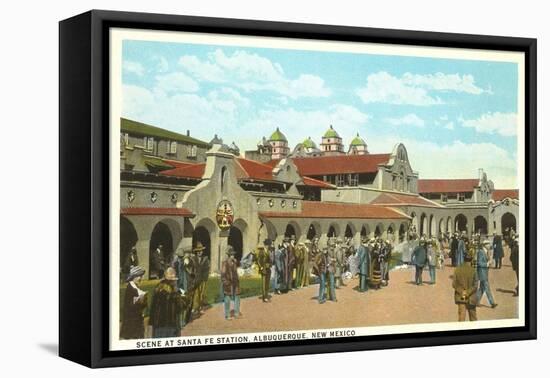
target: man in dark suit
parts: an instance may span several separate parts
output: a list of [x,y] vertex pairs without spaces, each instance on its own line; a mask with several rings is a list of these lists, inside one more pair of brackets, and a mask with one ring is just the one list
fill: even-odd
[[451,239],[450,246],[450,255],[453,267],[456,266],[456,261],[458,246],[458,234],[455,232],[452,237]]
[[472,258],[471,254],[468,251],[464,256],[464,262],[459,266],[455,268],[453,279],[453,287],[455,291],[454,295],[455,303],[458,307],[458,321],[465,321],[467,311],[470,322],[471,321],[477,321],[477,314],[476,309],[477,301],[478,279],[476,271],[471,262]]
[[423,236],[420,241],[419,245],[414,249],[411,260],[416,269],[415,274],[415,281],[416,285],[422,285],[423,282],[422,277],[423,270],[427,262],[427,243],[425,237]]

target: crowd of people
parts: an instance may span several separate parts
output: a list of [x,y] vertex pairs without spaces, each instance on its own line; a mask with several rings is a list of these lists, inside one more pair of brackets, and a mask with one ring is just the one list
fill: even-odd
[[[210,258],[204,254],[205,247],[199,242],[192,248],[178,248],[170,264],[159,266],[153,263],[151,269],[155,269],[154,277],[161,279],[153,291],[149,311],[149,323],[152,327],[152,338],[179,336],[182,328],[193,319],[200,316],[209,305],[206,299],[206,286],[210,271]],[[138,265],[130,266],[126,280],[128,282],[123,302],[122,320],[120,334],[121,339],[130,339],[143,338],[145,333],[144,314],[149,304],[148,293],[140,289],[139,285],[145,273],[145,269]],[[233,274],[227,258],[222,268],[229,272],[225,275]],[[161,246],[152,253],[161,252]],[[224,292],[226,286],[224,281]]]
[[367,291],[369,286],[378,289],[389,284],[389,263],[391,258],[392,246],[391,241],[383,241],[380,237],[369,239],[364,237],[358,246],[353,245],[352,238],[329,237],[325,248],[319,248],[319,240],[316,238],[297,243],[294,236],[284,238],[281,244],[275,246],[272,240],[267,239],[257,247],[255,251],[245,257],[246,265],[256,264],[262,281],[262,299],[265,303],[271,300],[270,292],[280,295],[308,286],[315,279],[319,284],[318,302],[324,303],[328,300],[337,301],[336,290],[345,284],[345,280],[359,274],[360,280],[359,291]]
[[[358,291],[363,292],[388,286],[390,278],[390,264],[393,246],[391,242],[380,237],[369,238],[363,237],[355,246],[351,238],[329,237],[325,248],[320,248],[318,238],[297,242],[294,236],[286,237],[277,245],[270,239],[266,239],[239,261],[232,246],[227,247],[220,274],[224,316],[228,320],[241,317],[239,268],[256,268],[260,278],[260,299],[264,302],[271,302],[272,294],[281,295],[306,287],[313,283],[319,283],[318,302],[337,301],[336,291],[353,277],[359,276]],[[477,320],[476,308],[485,294],[492,309],[497,306],[491,291],[489,269],[492,261],[495,269],[501,269],[505,242],[509,247],[512,266],[518,278],[518,236],[514,234],[504,240],[498,235],[494,234],[491,241],[476,234],[470,238],[464,233],[444,234],[439,240],[421,235],[412,253],[410,263],[415,267],[414,284],[424,285],[423,274],[427,267],[430,276],[429,284],[436,284],[436,270],[442,268],[447,257],[455,269],[452,280],[459,321],[464,321],[467,313],[470,320]],[[202,314],[209,305],[206,299],[206,288],[210,270],[210,260],[204,253],[205,247],[198,241],[193,248],[178,248],[170,264],[161,264],[162,248],[161,244],[153,253],[160,264],[152,264],[152,276],[161,279],[153,290],[149,312],[149,323],[152,327],[152,338],[179,336],[184,326]],[[145,337],[144,314],[149,305],[148,293],[139,287],[145,271],[139,264],[134,247],[123,265],[126,276],[127,287],[124,296],[120,337],[124,339],[136,339]],[[519,289],[516,285],[515,296]]]

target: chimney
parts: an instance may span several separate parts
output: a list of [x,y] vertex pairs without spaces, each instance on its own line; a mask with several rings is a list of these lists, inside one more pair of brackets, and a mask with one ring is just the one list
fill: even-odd
[[189,128],[186,132],[186,134],[189,138],[190,134],[190,132]]

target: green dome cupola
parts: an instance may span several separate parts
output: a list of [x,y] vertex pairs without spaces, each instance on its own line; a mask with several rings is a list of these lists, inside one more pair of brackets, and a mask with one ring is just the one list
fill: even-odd
[[334,130],[332,125],[330,125],[330,127],[325,133],[323,136],[323,138],[340,138],[339,134]]
[[350,145],[353,146],[366,146],[366,142],[359,136],[359,134],[358,132],[355,138],[351,141]]
[[272,133],[269,139],[269,141],[274,142],[287,142],[287,139],[284,134],[280,131],[278,127],[277,127],[275,132]]
[[311,138],[312,137],[309,137],[305,140],[304,140],[302,144],[304,148],[314,149],[318,148],[317,147],[315,143]]

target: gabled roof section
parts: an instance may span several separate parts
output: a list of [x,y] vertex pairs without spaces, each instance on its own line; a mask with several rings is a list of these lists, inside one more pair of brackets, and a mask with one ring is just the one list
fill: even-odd
[[124,118],[121,118],[121,131],[129,133],[134,135],[155,137],[161,139],[182,142],[188,144],[192,144],[203,147],[207,147],[211,146],[207,142],[171,131],[147,124]]
[[400,207],[401,206],[417,206],[424,207],[440,208],[445,207],[437,203],[424,198],[420,196],[413,195],[409,195],[393,193],[382,193],[372,201],[370,203],[375,205],[392,206]]
[[[390,158],[390,154],[370,154],[366,155],[347,155],[325,156],[301,158],[294,158],[293,161],[301,175],[308,176],[315,176],[354,173],[374,173],[378,172],[378,166],[386,164]],[[270,161],[268,164],[271,165]]]
[[324,181],[318,180],[305,176],[302,177],[303,186],[316,187],[323,189],[336,189],[336,186],[331,184]]
[[202,179],[205,169],[206,163],[202,163],[198,164],[191,164],[167,170],[160,172],[160,174],[168,176],[172,176],[184,178],[197,179]]
[[519,199],[519,190],[517,189],[497,189],[492,192],[492,199],[495,201],[499,201],[503,200],[507,198],[514,199]]
[[260,216],[268,218],[330,218],[335,219],[339,218],[372,219],[409,219],[409,217],[397,210],[387,207],[365,204],[355,204],[331,202],[302,201],[302,210],[298,212],[260,212]]
[[272,168],[271,166],[256,161],[243,158],[236,158],[238,165],[241,169],[239,173],[237,170],[237,177],[240,179],[249,179],[261,181],[281,181],[276,179],[273,175]]
[[418,193],[460,193],[473,192],[475,187],[479,185],[479,179],[418,179]]

